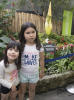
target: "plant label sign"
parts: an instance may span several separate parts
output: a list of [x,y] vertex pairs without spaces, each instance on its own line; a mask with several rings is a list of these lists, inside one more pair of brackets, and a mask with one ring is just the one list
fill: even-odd
[[44,44],[45,55],[45,59],[53,59],[55,54],[55,45],[51,44]]
[[44,48],[45,52],[55,52],[55,45],[51,44],[44,44]]

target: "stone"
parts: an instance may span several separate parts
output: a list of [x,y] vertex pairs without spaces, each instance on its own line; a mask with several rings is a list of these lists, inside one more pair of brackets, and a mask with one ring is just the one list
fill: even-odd
[[69,71],[67,72],[61,73],[59,74],[47,75],[43,77],[43,78],[39,80],[36,88],[36,93],[40,93],[50,91],[48,90],[56,89],[57,88],[66,86],[66,85],[71,83],[74,82],[74,71]]

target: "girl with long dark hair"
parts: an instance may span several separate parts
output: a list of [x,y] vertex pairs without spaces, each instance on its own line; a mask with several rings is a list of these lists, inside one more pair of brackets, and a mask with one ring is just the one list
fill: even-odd
[[[21,26],[21,30],[19,35],[19,39],[21,46],[22,50],[21,57],[21,65],[20,76],[21,86],[20,90],[19,97],[20,100],[24,100],[24,95],[26,91],[27,82],[29,85],[29,98],[30,100],[34,100],[35,92],[36,85],[39,79],[39,74],[41,79],[44,75],[44,51],[43,46],[42,46],[38,37],[38,32],[35,25],[33,23],[29,22],[28,22],[26,23]],[[40,66],[40,73],[39,70],[39,64]]]
[[18,42],[12,41],[9,43],[8,44],[5,50],[4,58],[1,62],[0,60],[0,77],[1,91],[1,100],[8,100],[8,99],[10,95],[10,100],[16,100],[16,96],[19,89],[20,81],[18,76],[18,72],[21,66],[21,53],[20,44]]

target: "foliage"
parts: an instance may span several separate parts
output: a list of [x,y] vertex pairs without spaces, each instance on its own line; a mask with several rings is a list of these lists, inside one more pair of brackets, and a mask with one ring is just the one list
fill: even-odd
[[0,60],[1,60],[3,56],[3,52],[7,44],[7,43],[11,41],[12,40],[5,35],[4,34],[1,38],[0,36]]
[[73,9],[73,5],[72,7],[71,4],[72,0],[52,0],[52,6],[53,4],[52,9],[52,11],[53,15],[52,13],[53,17],[52,15],[53,19],[58,20],[62,20],[63,15],[63,11],[66,10],[72,10]]
[[14,14],[14,12],[13,7],[11,10],[7,10],[6,8],[7,6],[10,2],[7,1],[9,0],[3,0],[0,4],[0,30],[1,28],[2,32],[5,32],[7,34],[9,32],[9,28],[8,28],[11,24],[12,19],[9,17],[12,17]]
[[[46,44],[46,42],[50,45],[53,44],[57,45],[56,46],[55,50],[56,48],[56,53],[55,51],[53,55],[52,51],[51,53],[49,52],[47,52],[49,53],[45,52],[45,60],[50,59],[56,58],[59,57],[64,56],[68,54],[74,53],[74,36],[68,37],[56,34],[52,33],[47,37],[47,36],[48,35],[44,34],[39,33],[39,37],[42,43],[45,44]],[[58,60],[51,62],[45,63],[46,70],[46,74],[50,74],[61,73],[66,72],[64,71],[74,70],[73,65],[74,67],[74,62],[70,60],[72,59],[70,58],[65,58],[63,59]],[[47,39],[48,41],[45,40]]]
[[[42,15],[46,16],[47,13],[50,0],[18,0],[18,10],[19,8],[22,9],[23,7],[24,11],[27,10],[25,11],[30,11],[34,12],[38,15]],[[26,9],[25,10],[25,8],[26,8]]]
[[74,70],[74,61],[73,61],[69,63],[68,68],[70,70]]
[[58,74],[56,73],[62,73],[67,71],[74,70],[74,61],[72,61],[68,58],[63,58],[65,59],[58,60],[48,64],[48,66],[51,66],[47,68],[49,69],[46,70],[46,74],[56,74],[54,73]]
[[2,0],[0,3],[0,60],[3,56],[3,52],[7,44],[11,39],[9,37],[10,32],[8,27],[11,25],[12,19],[11,19],[14,15],[15,8],[14,10],[13,6],[11,10],[7,10],[7,8],[6,10],[7,6],[11,3],[7,0]]
[[[24,5],[28,7],[26,9],[30,8],[28,9],[30,9],[29,12],[32,8],[32,11],[35,11],[38,15],[39,13],[38,14],[39,10],[41,11],[44,17],[46,17],[48,10],[48,8],[50,1],[52,2],[52,15],[53,19],[58,20],[62,20],[63,12],[64,9],[69,10],[73,10],[74,12],[74,0],[22,0],[18,0],[18,6],[19,4],[18,9],[23,6],[24,6]],[[30,3],[29,7],[26,2],[30,2]],[[25,9],[24,8],[24,10],[25,10]],[[28,10],[27,9],[27,11],[28,11]]]
[[49,34],[51,35],[47,35],[43,33],[39,33],[39,37],[41,42],[43,43],[47,42],[45,41],[48,37],[48,42],[52,42],[56,44],[64,44],[62,45],[72,43],[74,44],[74,35],[70,36],[64,36],[54,33]]

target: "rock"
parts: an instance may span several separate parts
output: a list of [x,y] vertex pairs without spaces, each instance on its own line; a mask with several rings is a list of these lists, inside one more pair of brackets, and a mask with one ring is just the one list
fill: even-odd
[[71,83],[74,82],[74,71],[70,71],[63,73],[59,74],[47,75],[45,76],[41,79],[39,81],[36,88],[36,93],[40,93],[49,91],[49,90],[61,87],[66,86],[66,85]]

